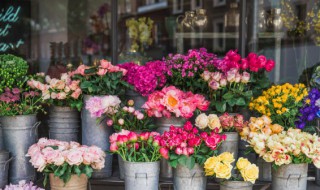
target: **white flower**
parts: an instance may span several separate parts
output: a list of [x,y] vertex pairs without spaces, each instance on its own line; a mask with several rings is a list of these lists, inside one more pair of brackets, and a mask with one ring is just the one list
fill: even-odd
[[197,117],[195,121],[195,125],[200,129],[205,129],[208,125],[209,121],[208,116],[204,113],[201,114]]

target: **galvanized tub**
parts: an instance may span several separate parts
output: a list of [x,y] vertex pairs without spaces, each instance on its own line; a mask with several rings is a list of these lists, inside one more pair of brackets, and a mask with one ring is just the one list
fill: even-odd
[[125,190],[158,190],[159,184],[160,163],[159,161],[155,162],[130,162],[124,161],[125,179]]
[[8,172],[10,159],[9,158],[9,152],[3,150],[1,151],[0,152],[0,189],[5,187],[8,183]]
[[[106,119],[104,119],[99,123],[98,124],[96,118],[92,118],[89,111],[85,109],[85,102],[92,96],[86,95],[84,97],[84,106],[81,113],[82,131],[82,144],[85,145],[92,146],[90,145],[95,145],[99,147],[103,150],[108,152],[110,148],[109,137],[112,133],[112,127],[107,126],[106,121]],[[105,159],[105,167],[101,170],[94,170],[93,175],[92,173],[92,178],[103,178],[110,177],[112,174],[112,165],[113,155],[109,154],[108,153]]]
[[195,164],[194,168],[190,170],[185,166],[178,164],[176,168],[173,169],[173,185],[175,190],[205,190],[207,185],[207,178],[204,173],[204,169],[199,164]]
[[220,184],[220,190],[252,190],[253,186],[253,184],[249,182],[241,181],[225,181]]
[[2,128],[0,126],[0,150],[4,150],[3,136],[2,132]]
[[147,101],[147,97],[142,96],[142,95],[137,92],[133,90],[127,90],[126,93],[126,99],[129,100],[133,100],[134,102],[134,107],[136,110],[140,110],[143,108],[141,108],[146,101]]
[[50,109],[49,119],[48,124],[49,122],[49,138],[51,139],[55,139],[57,140],[70,142],[71,141],[79,142],[79,137],[80,119],[80,115],[78,111],[69,107],[53,106]]
[[36,173],[34,168],[29,161],[30,158],[28,158],[24,155],[26,155],[29,147],[34,144],[37,140],[37,128],[41,122],[37,122],[37,118],[35,114],[31,115],[6,116],[0,117],[0,121],[3,132],[3,136],[5,149],[10,151],[11,156],[13,159],[9,165],[9,183],[16,184],[21,180],[32,181],[36,180]]
[[267,162],[261,158],[258,158],[257,161],[257,165],[259,169],[259,181],[270,182],[272,181],[272,163]]
[[53,190],[87,190],[88,177],[84,174],[79,175],[81,176],[75,175],[71,175],[71,177],[69,181],[65,184],[64,184],[63,180],[58,177],[54,176],[54,174],[52,173],[50,174],[49,175],[50,185],[50,189]]
[[[172,125],[176,127],[183,127],[186,121],[187,120],[183,118],[171,117],[169,118],[163,117],[161,118],[156,118],[155,121],[156,126],[158,127],[157,130],[158,133],[162,134],[166,131],[169,131],[170,126]],[[160,177],[163,178],[172,178],[173,176],[173,169],[170,165],[166,159],[162,158],[160,162]]]
[[307,180],[308,164],[304,163],[305,164],[292,164],[284,165],[280,166],[277,170],[273,169],[272,170],[272,189],[275,190],[306,190],[307,188]]

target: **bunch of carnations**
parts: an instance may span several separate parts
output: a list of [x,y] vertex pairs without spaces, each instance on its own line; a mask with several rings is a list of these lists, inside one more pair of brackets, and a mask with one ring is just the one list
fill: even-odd
[[297,121],[299,113],[299,109],[303,106],[303,102],[304,98],[308,95],[307,89],[304,84],[297,84],[293,85],[286,83],[282,85],[276,85],[264,91],[262,95],[252,100],[249,105],[249,109],[256,111],[262,115],[266,115],[270,117],[273,122],[279,124],[283,126],[287,129],[287,128],[295,126],[295,122]]
[[230,50],[223,59],[217,59],[214,63],[215,68],[225,73],[233,69],[240,70],[240,73],[245,72],[250,73],[250,83],[248,84],[249,88],[253,91],[253,96],[259,95],[263,89],[268,88],[271,84],[267,76],[266,77],[266,72],[272,71],[275,65],[274,60],[268,60],[264,55],[258,55],[254,53],[249,53],[246,58],[242,58],[240,54],[237,53],[237,50]]
[[100,60],[99,64],[91,66],[81,65],[74,71],[69,74],[73,80],[80,80],[80,87],[83,93],[83,94],[90,95],[123,95],[125,92],[125,88],[129,88],[129,84],[122,80],[123,76],[125,76],[128,71],[117,66],[112,65],[110,61],[104,60]]
[[215,154],[217,149],[222,141],[226,139],[226,135],[221,135],[214,132],[202,132],[200,133],[198,129],[192,125],[190,121],[187,121],[183,127],[184,128],[179,128],[171,126],[169,131],[164,132],[161,139],[160,144],[162,147],[162,156],[169,161],[170,165],[175,168],[180,164],[192,169],[196,163],[200,165],[203,165],[207,158]]
[[227,112],[238,112],[240,108],[244,108],[248,105],[253,94],[249,87],[248,83],[250,80],[250,73],[246,72],[247,71],[242,72],[237,68],[232,68],[229,70],[224,72],[222,71],[217,71],[213,72],[205,71],[201,74],[202,79],[206,82],[209,88],[209,95],[211,102],[211,106],[216,110],[221,113]]
[[169,118],[173,115],[176,117],[191,118],[196,110],[197,108],[201,111],[205,111],[208,109],[210,102],[206,100],[204,96],[199,94],[193,94],[191,91],[185,92],[173,86],[163,88],[161,91],[156,91],[149,95],[146,103],[142,106],[146,111],[149,117],[162,117],[164,116]]
[[43,172],[45,176],[44,185],[46,185],[48,178],[49,174],[52,173],[61,179],[66,183],[70,180],[71,176],[75,174],[79,176],[84,173],[88,178],[90,178],[94,169],[100,170],[100,169],[104,168],[105,158],[105,153],[99,147],[95,146],[89,146],[81,145],[76,142],[67,142],[49,139],[41,138],[37,143],[28,148],[28,152],[26,156],[31,157],[30,161],[32,165],[36,168],[38,172]]
[[211,130],[215,131],[216,133],[227,132],[233,132],[238,131],[238,132],[242,130],[246,124],[243,115],[239,114],[234,115],[230,115],[227,113],[225,113],[219,117],[215,114],[211,114],[207,115],[205,113],[201,113],[203,114],[198,115],[195,121],[195,124],[199,129],[204,130],[208,129]]
[[208,51],[204,48],[189,50],[186,55],[180,54],[169,54],[164,60],[166,64],[167,68],[167,84],[175,86],[185,91],[190,91],[196,93],[206,94],[208,89],[206,83],[202,80],[200,75],[210,66],[212,66],[216,57],[216,55],[206,52]]
[[26,183],[26,181],[24,180],[20,181],[18,182],[20,183],[13,185],[14,184],[6,185],[4,189],[5,190],[45,190],[45,189],[38,187],[37,186],[33,184],[33,182]]
[[134,89],[143,96],[146,96],[150,94],[156,90],[162,88],[166,83],[166,78],[165,74],[166,70],[166,66],[165,62],[161,61],[152,61],[148,62],[144,65],[140,65],[133,63],[126,63],[118,66],[125,69],[128,71],[124,78],[125,81],[134,86]]
[[283,131],[277,134],[269,135],[262,133],[253,134],[251,138],[248,140],[249,144],[255,151],[255,152],[267,162],[272,162],[274,167],[277,167],[285,164],[289,164],[312,163],[318,168],[320,168],[320,139],[318,136],[309,134],[298,129],[289,128],[288,131]]
[[162,156],[161,155],[161,151],[160,142],[161,138],[159,133],[155,132],[143,132],[140,134],[130,131],[121,129],[121,132],[111,135],[109,140],[111,144],[110,147],[110,152],[117,154],[121,156],[123,160],[131,162],[155,162],[160,160]]
[[306,96],[303,102],[303,107],[299,110],[300,114],[299,118],[298,116],[298,121],[296,121],[296,127],[300,129],[304,129],[306,127],[306,123],[312,121],[317,118],[320,117],[320,92],[318,89],[314,88],[312,88],[307,97]]
[[108,115],[109,119],[107,119],[107,125],[109,126],[113,126],[113,127],[116,131],[120,131],[123,129],[133,131],[151,131],[156,127],[153,123],[151,118],[146,114],[144,110],[141,111],[134,108],[134,101],[130,99],[127,103],[127,105],[121,108],[119,108],[117,112],[113,114]]
[[235,169],[237,170],[238,174],[232,174],[233,165],[232,164],[235,160],[233,155],[229,152],[225,152],[217,156],[213,156],[207,159],[205,163],[204,162],[204,167],[206,176],[213,176],[217,178],[228,180],[236,181],[245,180],[243,181],[248,181],[254,184],[256,180],[259,176],[259,169],[256,165],[251,163],[245,158],[240,157],[237,161]]
[[258,134],[262,133],[269,136],[275,134],[281,133],[283,130],[284,129],[281,125],[277,124],[272,124],[271,118],[265,115],[264,115],[261,117],[251,117],[248,124],[239,131],[240,133],[240,135],[243,140],[248,140],[251,138],[256,134]]
[[91,97],[87,100],[85,104],[87,106],[85,107],[90,113],[92,118],[99,118],[104,114],[108,115],[112,115],[116,113],[119,109],[121,102],[121,100],[116,96],[109,95],[107,96],[95,96]]
[[[72,80],[69,74],[70,73],[63,73],[60,79],[52,78],[49,77],[51,76],[45,76],[45,78],[31,79],[33,80],[28,81],[28,84],[31,88],[39,90],[42,92],[42,99],[51,105],[60,106],[70,106],[71,108],[75,108],[79,110],[80,111],[82,107],[82,99],[81,97],[82,91],[79,86],[80,80]],[[45,75],[42,72],[41,75]]]

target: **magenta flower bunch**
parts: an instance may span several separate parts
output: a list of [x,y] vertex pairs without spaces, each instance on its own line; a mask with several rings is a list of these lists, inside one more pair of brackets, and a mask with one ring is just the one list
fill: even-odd
[[175,86],[180,89],[186,91],[190,91],[194,93],[200,93],[205,94],[207,91],[207,85],[202,81],[200,76],[203,72],[205,70],[210,66],[214,64],[216,59],[216,55],[207,52],[206,48],[202,48],[198,49],[192,49],[187,52],[187,54],[169,54],[164,60],[166,64],[167,70],[166,75],[167,73],[167,84]]
[[134,86],[134,89],[143,96],[147,96],[153,92],[157,89],[161,88],[165,85],[166,81],[166,75],[165,77],[166,67],[165,62],[157,60],[156,61],[152,61],[148,62],[144,65],[138,65],[132,62],[122,64],[120,67],[125,69],[128,71],[126,76],[124,78],[125,81]]

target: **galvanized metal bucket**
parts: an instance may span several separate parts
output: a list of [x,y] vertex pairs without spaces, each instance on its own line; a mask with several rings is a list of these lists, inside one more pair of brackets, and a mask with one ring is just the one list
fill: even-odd
[[0,189],[5,187],[8,183],[8,175],[9,163],[12,159],[13,158],[9,159],[9,152],[3,150],[1,151],[0,152]]
[[240,139],[239,141],[238,150],[238,157],[242,157],[246,158],[252,163],[256,163],[257,157],[256,153],[252,152],[248,153],[248,148],[249,144],[245,141]]
[[[155,121],[156,126],[158,127],[157,130],[160,134],[162,134],[166,131],[169,131],[170,126],[172,125],[176,127],[181,127],[185,124],[186,120],[187,119],[174,117],[169,118],[164,117],[160,118],[156,118]],[[173,176],[173,169],[170,165],[166,159],[162,158],[160,162],[160,177],[163,178],[172,178]]]
[[0,150],[4,150],[3,136],[2,132],[2,128],[0,126]]
[[160,165],[159,161],[157,162],[130,162],[124,161],[125,179],[125,190],[158,190],[159,184],[159,179]]
[[320,169],[317,169],[316,167],[315,171],[316,175],[315,176],[315,180],[316,184],[320,186]]
[[262,159],[263,158],[258,158],[257,161],[257,165],[259,169],[259,181],[269,182],[272,181],[272,163],[269,163]]
[[249,182],[241,181],[225,181],[220,184],[220,190],[252,190],[253,186],[253,184]]
[[53,106],[50,109],[49,119],[48,124],[49,122],[49,138],[51,139],[55,139],[57,140],[70,142],[71,141],[79,142],[79,137],[80,119],[80,115],[78,111],[69,107]]
[[147,97],[142,96],[142,95],[137,92],[133,90],[127,90],[126,93],[126,99],[129,100],[133,100],[134,102],[134,107],[136,110],[140,110],[143,108],[141,108],[146,101],[147,101]]
[[272,170],[272,189],[275,190],[306,190],[307,188],[307,180],[308,164],[303,163],[305,164],[292,164],[284,165],[280,166],[277,170],[273,169]]
[[16,184],[22,180],[30,181],[30,180],[34,181],[36,177],[36,173],[34,168],[29,161],[29,159],[25,155],[27,154],[28,148],[36,142],[37,138],[37,130],[40,123],[41,122],[37,122],[37,118],[35,114],[33,115],[26,115],[10,116],[6,116],[0,117],[0,121],[3,132],[3,136],[5,149],[10,151],[11,156],[13,159],[9,165],[9,183]]
[[178,166],[177,167],[173,169],[173,185],[175,190],[205,190],[207,185],[207,178],[204,173],[204,169],[198,164],[195,165],[193,169],[189,169],[185,166],[178,164]]
[[[89,111],[85,109],[85,102],[92,96],[86,95],[84,97],[84,106],[81,113],[82,131],[82,144],[85,145],[92,146],[90,145],[95,145],[99,147],[103,150],[108,152],[110,148],[109,137],[112,133],[112,127],[107,126],[106,123],[106,119],[103,120],[99,123],[98,124],[96,118],[92,118]],[[110,177],[112,174],[112,165],[113,155],[109,154],[108,153],[105,159],[105,167],[101,170],[94,170],[92,177],[93,178],[103,178]]]
[[121,156],[119,154],[117,155],[118,157],[119,171],[120,174],[119,177],[122,181],[125,177],[124,164],[124,162]]

